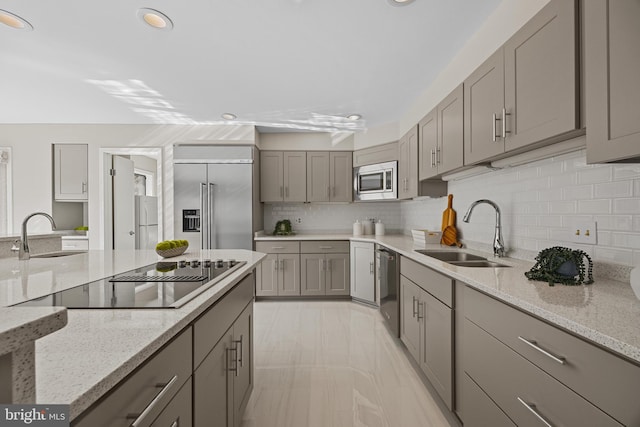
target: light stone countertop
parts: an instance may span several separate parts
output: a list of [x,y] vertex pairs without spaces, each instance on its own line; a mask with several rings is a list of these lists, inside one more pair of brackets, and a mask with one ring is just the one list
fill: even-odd
[[[640,360],[640,301],[635,295],[629,284],[608,279],[599,279],[595,271],[595,283],[591,285],[571,286],[557,285],[550,287],[547,282],[529,281],[523,274],[535,264],[531,262],[510,258],[499,258],[498,262],[509,265],[511,268],[481,268],[459,267],[416,252],[415,249],[452,250],[456,249],[438,245],[415,246],[410,236],[402,235],[390,235],[378,236],[370,235],[356,236],[338,233],[328,234],[300,234],[282,237],[259,234],[255,236],[255,241],[282,240],[344,240],[363,241],[381,244],[411,259],[495,297],[524,311],[534,315],[599,345],[638,364]],[[465,248],[464,251],[493,259],[493,255]]]
[[27,344],[62,328],[67,324],[67,309],[63,307],[27,307],[23,308],[5,307],[0,307],[0,356],[9,353]]
[[[178,309],[66,309],[68,320],[67,326],[36,341],[36,403],[51,404],[69,404],[72,420],[130,373],[221,297],[262,260],[264,254],[243,250],[223,250],[197,251],[188,250],[184,255],[170,259],[174,261],[182,259],[234,259],[248,263]],[[90,251],[85,253],[58,258],[44,258],[21,261],[14,259],[0,259],[0,307],[14,304],[158,262],[162,259],[153,251]],[[16,313],[35,309],[30,307],[0,308]]]

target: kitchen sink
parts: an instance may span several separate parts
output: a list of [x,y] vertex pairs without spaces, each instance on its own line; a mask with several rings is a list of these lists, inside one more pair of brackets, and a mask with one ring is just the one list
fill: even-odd
[[467,267],[477,267],[492,268],[496,268],[511,267],[509,266],[492,261],[486,260],[459,261],[452,261],[448,263],[458,266]]
[[31,254],[30,257],[31,259],[38,258],[46,258],[63,257],[73,255],[86,253],[86,251],[57,251],[53,252],[49,252],[37,254]]
[[417,248],[416,252],[435,258],[439,260],[447,262],[460,261],[465,261],[486,260],[486,258],[468,253],[464,252],[448,251],[426,250],[418,250]]

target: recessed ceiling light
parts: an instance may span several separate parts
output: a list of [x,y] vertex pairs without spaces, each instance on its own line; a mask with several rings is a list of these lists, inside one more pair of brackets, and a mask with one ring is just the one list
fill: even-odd
[[394,6],[404,6],[409,4],[413,2],[415,0],[389,0],[389,3]]
[[33,30],[33,26],[28,22],[24,19],[8,11],[0,9],[0,23],[4,24],[12,28],[30,31]]
[[350,120],[354,120],[353,121],[359,120],[363,117],[359,114],[351,114],[346,117]]
[[156,29],[168,31],[173,28],[173,24],[170,18],[161,12],[157,10],[148,8],[142,8],[137,11],[137,15],[143,22],[152,27]]
[[224,113],[220,116],[224,119],[227,120],[234,120],[238,117],[234,114],[230,113]]

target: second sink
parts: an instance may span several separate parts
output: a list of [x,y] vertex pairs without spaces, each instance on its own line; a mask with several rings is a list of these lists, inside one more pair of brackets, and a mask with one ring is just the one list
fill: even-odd
[[468,253],[464,252],[448,251],[424,250],[416,249],[415,251],[422,254],[435,258],[439,260],[447,262],[468,261],[475,261],[486,260],[486,258]]

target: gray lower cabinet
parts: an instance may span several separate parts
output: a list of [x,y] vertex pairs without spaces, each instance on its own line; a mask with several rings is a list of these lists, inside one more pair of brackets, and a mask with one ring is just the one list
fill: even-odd
[[[465,396],[468,401],[464,412],[466,416],[463,421],[465,427],[514,427],[516,426],[511,420],[467,374],[462,373],[460,379],[460,385]],[[458,385],[458,378],[456,382]]]
[[238,427],[241,423],[241,419],[253,386],[252,357],[253,335],[252,318],[253,306],[251,302],[213,348],[194,373],[194,426],[213,427]]
[[375,244],[367,242],[350,242],[350,260],[351,264],[350,285],[350,293],[352,297],[361,300],[372,303],[376,303],[375,280]]
[[637,71],[640,66],[640,50],[637,43],[640,38],[640,3],[635,0],[617,0],[613,1],[584,1],[585,94],[586,98],[587,162],[592,163],[623,161],[640,162],[640,84]]
[[296,296],[300,295],[300,243],[297,241],[262,241],[256,243],[256,251],[267,253],[267,257],[263,260],[257,269],[256,286],[256,296]]
[[471,165],[497,157],[505,153],[521,151],[525,147],[540,143],[550,143],[576,136],[580,127],[580,112],[578,106],[578,32],[576,22],[577,0],[552,0],[464,81],[464,147],[464,165]]
[[301,296],[346,296],[350,294],[349,241],[302,241],[300,249],[301,269]]
[[[456,328],[463,328],[463,352],[462,361],[464,372],[517,426],[538,426],[542,418],[551,425],[595,425],[599,426],[640,425],[640,408],[637,404],[637,397],[640,393],[640,367],[560,329],[471,288],[464,287],[464,323]],[[464,425],[474,421],[473,408],[477,406],[472,393],[464,395]],[[464,390],[473,388],[465,386]]]
[[453,281],[449,278],[404,257],[401,257],[400,269],[401,317],[401,339],[428,379],[449,409],[453,411],[453,310],[451,306],[453,295]]
[[180,400],[185,398],[184,394],[178,397],[179,391],[186,386],[191,377],[192,369],[192,327],[187,327],[184,331],[150,358],[129,377],[113,389],[95,405],[73,421],[73,426],[86,427],[99,427],[130,426],[137,419],[136,425],[151,425],[160,415],[165,419],[183,418],[182,426],[190,426],[190,417],[184,415],[185,407],[177,401],[172,406],[171,401],[176,398]]

